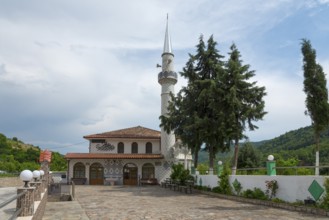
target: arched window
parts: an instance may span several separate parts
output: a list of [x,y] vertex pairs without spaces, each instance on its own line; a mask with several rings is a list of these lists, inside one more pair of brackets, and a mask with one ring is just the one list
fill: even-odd
[[73,170],[73,178],[85,178],[85,165],[83,163],[79,162],[75,164]]
[[150,163],[147,163],[143,165],[142,168],[142,179],[151,179],[155,178],[155,170],[154,165]]
[[138,144],[135,142],[133,142],[132,145],[131,153],[136,154],[138,153]]
[[152,154],[152,143],[148,142],[146,144],[146,153],[148,154]]
[[124,153],[124,143],[120,142],[119,141],[117,148],[117,153]]

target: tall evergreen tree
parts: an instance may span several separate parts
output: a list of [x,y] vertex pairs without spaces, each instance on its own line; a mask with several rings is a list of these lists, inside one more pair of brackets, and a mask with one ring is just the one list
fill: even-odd
[[223,61],[221,61],[222,57],[216,48],[216,43],[211,35],[206,45],[201,35],[199,42],[196,55],[191,55],[183,70],[180,74],[187,79],[187,86],[182,88],[176,97],[173,97],[172,102],[169,104],[167,116],[160,116],[161,124],[167,132],[171,130],[182,139],[183,144],[187,144],[189,148],[191,148],[195,155],[195,167],[197,167],[197,154],[202,144],[205,144],[206,148],[209,152],[210,169],[213,169],[213,161],[216,153],[220,150],[225,150],[224,141],[224,118],[221,108],[216,108],[221,96],[221,91],[219,79],[223,72]]
[[223,89],[225,94],[221,103],[223,106],[226,118],[226,125],[225,127],[228,138],[234,142],[234,162],[232,170],[232,174],[235,175],[238,161],[239,141],[240,140],[246,137],[244,133],[247,128],[254,130],[258,128],[252,121],[257,121],[262,119],[266,113],[264,110],[265,104],[263,98],[266,94],[265,91],[265,87],[260,87],[255,84],[257,83],[250,80],[255,75],[254,72],[249,70],[250,65],[243,65],[242,62],[240,53],[234,43],[230,48],[229,59],[226,64],[226,68],[222,79]]
[[319,175],[319,151],[320,133],[328,127],[329,121],[329,112],[328,95],[328,91],[326,87],[326,80],[325,75],[322,68],[320,64],[316,63],[316,51],[313,49],[309,40],[303,39],[301,49],[303,56],[304,83],[304,91],[306,94],[306,102],[305,100],[307,111],[304,113],[310,116],[312,125],[314,132],[316,147],[316,164],[315,175]]

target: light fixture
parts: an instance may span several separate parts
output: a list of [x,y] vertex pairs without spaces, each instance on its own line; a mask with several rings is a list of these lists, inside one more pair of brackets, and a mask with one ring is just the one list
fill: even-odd
[[29,170],[23,170],[20,174],[20,178],[24,183],[25,181],[25,183],[24,187],[28,188],[29,187],[28,183],[32,180],[33,176],[33,173]]
[[43,170],[39,170],[41,179],[42,179],[44,175],[44,171]]
[[267,159],[269,160],[267,161],[273,161],[274,160],[274,156],[273,155],[269,155]]
[[38,170],[34,170],[33,173],[33,177],[36,183],[37,180],[40,176],[40,171]]
[[218,165],[220,166],[224,163],[222,161],[218,161]]

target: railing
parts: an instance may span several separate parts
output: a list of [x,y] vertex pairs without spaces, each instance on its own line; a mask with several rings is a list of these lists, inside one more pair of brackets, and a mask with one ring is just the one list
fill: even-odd
[[[20,193],[7,200],[0,204],[0,209],[1,209],[12,202],[18,199],[19,199],[27,193],[27,191],[24,191]],[[21,214],[23,207],[20,207],[18,210],[17,208],[13,215],[9,218],[9,220],[13,220],[13,219],[17,218],[18,215]]]
[[[324,165],[320,166],[292,166],[286,167],[288,166],[282,167],[276,167],[278,166],[273,167],[273,169],[280,170],[284,170],[293,169],[295,171],[295,175],[298,175],[298,169],[314,169],[318,167],[320,169],[325,168],[329,168],[329,165]],[[240,168],[236,170],[238,171],[252,171],[265,170],[268,168],[264,167],[260,167],[256,168]],[[328,175],[329,173],[328,173],[329,171],[327,171]],[[310,171],[313,172],[313,170]],[[260,175],[262,175],[261,173]]]

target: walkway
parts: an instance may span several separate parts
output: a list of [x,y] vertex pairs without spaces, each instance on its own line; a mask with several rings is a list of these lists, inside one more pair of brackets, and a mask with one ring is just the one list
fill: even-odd
[[221,199],[199,194],[186,194],[162,188],[158,186],[134,187],[112,186],[76,186],[76,202],[48,202],[46,208],[45,214],[43,220],[73,219],[93,219],[134,220],[148,219],[153,220],[157,219],[168,220],[212,220],[216,219],[253,220],[275,219],[292,220],[300,219],[301,220],[329,219],[324,217],[309,215],[301,213],[261,206]]
[[[4,202],[13,197],[17,194],[17,190],[16,187],[0,187],[0,203]],[[15,213],[16,207],[16,200],[15,200],[1,209],[0,210],[0,219],[8,219]]]

